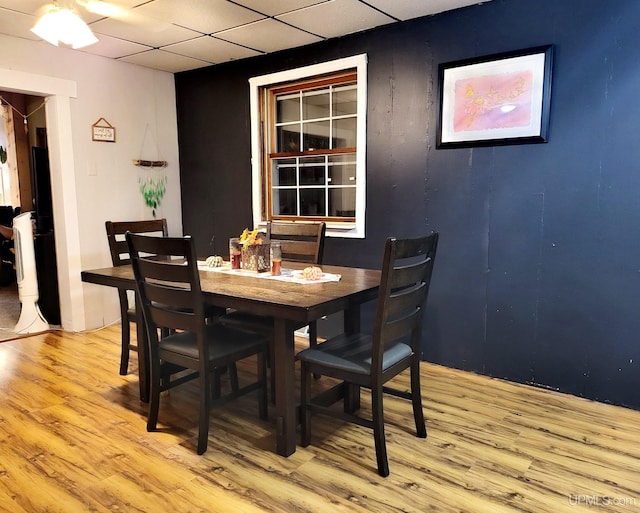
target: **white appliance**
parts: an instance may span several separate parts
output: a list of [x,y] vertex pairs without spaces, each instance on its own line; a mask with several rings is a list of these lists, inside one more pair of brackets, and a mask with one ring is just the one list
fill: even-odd
[[17,334],[26,334],[37,333],[49,330],[50,326],[42,314],[37,303],[39,297],[34,245],[33,226],[31,218],[31,212],[24,212],[13,219],[14,245],[16,256],[16,271],[19,299],[22,305],[20,317],[14,329]]

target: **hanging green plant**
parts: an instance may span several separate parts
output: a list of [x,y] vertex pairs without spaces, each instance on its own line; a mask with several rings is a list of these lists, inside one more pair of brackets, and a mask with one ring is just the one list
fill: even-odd
[[156,215],[156,210],[159,206],[166,191],[166,177],[159,179],[154,179],[149,177],[145,180],[141,178],[139,179],[140,191],[144,198],[146,205],[152,209],[152,214],[155,219]]
[[0,162],[1,164],[5,164],[7,161],[7,153],[6,149],[2,146],[0,144]]

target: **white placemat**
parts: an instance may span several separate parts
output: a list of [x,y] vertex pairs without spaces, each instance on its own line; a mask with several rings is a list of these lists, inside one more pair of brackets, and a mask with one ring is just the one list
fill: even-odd
[[339,274],[323,273],[322,277],[317,280],[308,280],[302,277],[302,270],[295,270],[282,268],[280,276],[272,276],[270,271],[259,273],[253,271],[237,270],[231,269],[230,263],[226,262],[222,267],[210,267],[203,261],[198,261],[198,269],[202,271],[215,272],[219,272],[229,274],[235,274],[241,276],[246,276],[256,278],[268,279],[303,284],[314,284],[340,281],[341,277]]

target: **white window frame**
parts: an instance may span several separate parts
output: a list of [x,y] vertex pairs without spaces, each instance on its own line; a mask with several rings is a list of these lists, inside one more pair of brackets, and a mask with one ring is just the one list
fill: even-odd
[[262,218],[263,207],[262,180],[262,147],[260,123],[260,89],[286,82],[311,78],[324,74],[356,69],[357,82],[356,181],[356,211],[355,222],[327,222],[326,235],[330,237],[365,238],[366,186],[366,123],[367,101],[367,54],[358,55],[285,71],[250,78],[251,147],[252,185],[252,203],[254,227],[260,228],[266,226],[266,219]]

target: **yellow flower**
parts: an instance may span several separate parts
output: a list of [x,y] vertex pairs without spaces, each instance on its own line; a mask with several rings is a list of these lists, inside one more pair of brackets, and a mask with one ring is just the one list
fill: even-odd
[[256,228],[250,232],[246,227],[241,235],[240,240],[245,246],[250,245],[262,244],[262,239],[257,237],[259,232]]

